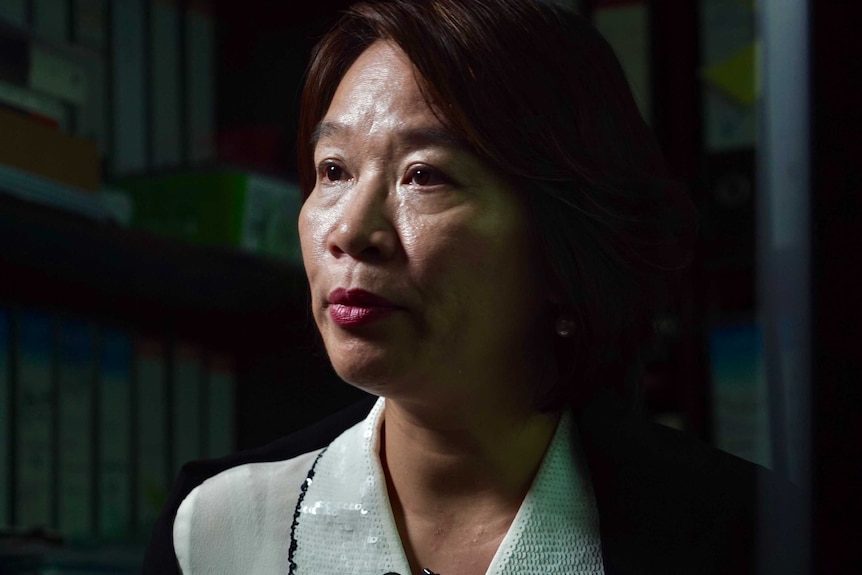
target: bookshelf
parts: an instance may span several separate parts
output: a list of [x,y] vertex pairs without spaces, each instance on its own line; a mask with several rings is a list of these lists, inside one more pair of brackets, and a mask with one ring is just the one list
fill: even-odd
[[[330,371],[314,342],[313,322],[308,315],[305,275],[300,267],[234,250],[196,247],[50,207],[39,206],[0,192],[0,275],[12,279],[0,283],[0,301],[15,307],[44,309],[58,314],[84,317],[150,334],[171,334],[178,339],[190,339],[218,351],[236,354],[241,372],[268,371],[257,363],[278,363],[279,355],[305,354],[303,374],[315,381],[327,380],[334,387],[344,387]],[[237,446],[246,448],[276,436],[273,429],[264,430],[239,416]],[[282,434],[314,420],[312,414],[285,423]],[[349,399],[350,393],[335,393],[335,398]],[[258,407],[256,399],[248,396],[248,405]],[[237,401],[243,405],[243,392]]]
[[[164,466],[162,488],[168,489],[178,469],[178,424],[174,413],[179,407],[179,349],[188,342],[205,357],[229,358],[233,368],[233,396],[231,422],[214,421],[220,414],[204,417],[205,407],[200,407],[200,429],[232,430],[230,442],[235,449],[255,447],[317,421],[331,411],[356,401],[363,395],[336,378],[315,341],[312,321],[308,315],[305,272],[296,265],[227,248],[198,247],[122,226],[108,219],[21,199],[0,189],[0,278],[0,308],[15,316],[35,311],[52,319],[57,327],[69,322],[85,322],[99,331],[117,330],[163,344],[162,379],[154,383],[161,391],[160,407],[145,406],[151,396],[133,395],[131,404],[132,437],[140,434],[144,420],[158,414],[166,444],[157,456]],[[147,537],[152,514],[144,515],[140,501],[130,503],[132,525],[121,542],[136,542],[138,553]],[[11,492],[15,468],[13,447],[2,483],[7,494]],[[132,367],[132,390],[147,387],[139,362]],[[11,433],[7,427],[7,439],[13,439],[21,428],[12,400]],[[140,491],[134,476],[150,464],[132,463],[131,496]],[[48,480],[59,486],[59,453]],[[131,444],[127,456],[137,461],[143,446]],[[58,512],[54,510],[48,533],[60,527]],[[51,387],[60,392],[55,358]],[[95,532],[96,549],[103,552],[107,543]],[[197,402],[209,398],[203,391],[195,390]],[[55,413],[61,410],[60,393],[56,393]],[[16,527],[10,510],[4,523]],[[7,389],[21,385],[11,376]],[[202,360],[196,369],[202,370],[210,366]],[[202,444],[200,458],[210,455]],[[13,358],[18,351],[14,345],[9,349]],[[93,481],[103,481],[96,470]],[[55,449],[61,444],[54,435]]]
[[[0,3],[0,120],[4,133],[0,148],[0,442],[0,571],[64,572],[61,563],[99,565],[99,572],[132,572],[162,499],[183,461],[261,445],[314,422],[364,395],[339,381],[328,365],[308,314],[305,275],[297,261],[262,254],[291,243],[290,234],[262,237],[280,224],[268,219],[289,183],[248,176],[255,184],[255,216],[249,216],[250,190],[219,190],[245,212],[239,229],[231,228],[233,247],[207,247],[130,227],[110,206],[111,183],[139,178],[213,173],[216,161],[215,18],[212,2],[179,3],[165,0],[17,0]],[[68,347],[74,339],[85,340],[76,352]],[[85,439],[72,438],[72,428],[81,429]],[[209,200],[198,188],[199,204]]]

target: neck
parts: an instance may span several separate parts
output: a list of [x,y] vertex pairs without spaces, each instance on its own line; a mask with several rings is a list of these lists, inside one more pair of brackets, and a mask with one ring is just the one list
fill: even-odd
[[396,400],[387,400],[380,452],[394,517],[412,570],[419,573],[422,567],[446,565],[445,573],[484,573],[508,530],[539,468],[556,427],[559,415],[543,414],[524,408],[529,402],[513,402],[506,404],[479,402],[477,407],[465,408],[466,402],[444,409],[417,409]]
[[451,514],[453,508],[473,512],[484,510],[517,509],[531,484],[555,430],[559,415],[539,413],[526,407],[526,402],[490,403],[467,407],[462,403],[458,407],[435,410],[420,409],[396,400],[387,400],[381,450],[381,456],[392,494],[406,513],[428,517]]

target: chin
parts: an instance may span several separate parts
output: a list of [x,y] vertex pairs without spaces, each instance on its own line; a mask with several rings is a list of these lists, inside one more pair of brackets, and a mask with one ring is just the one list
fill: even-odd
[[405,350],[391,335],[372,339],[368,335],[362,336],[341,332],[338,328],[322,332],[325,349],[335,371],[342,380],[362,389],[384,385],[401,374],[405,366],[409,366],[411,361],[404,361]]
[[353,387],[375,396],[382,397],[388,397],[393,395],[394,382],[388,377],[379,376],[367,373],[359,374],[351,372],[346,373],[336,369],[336,372],[343,381]]
[[358,353],[342,352],[343,358],[330,353],[330,360],[335,371],[342,380],[358,388],[375,395],[386,395],[383,391],[387,386],[391,386],[395,381],[400,379],[401,370],[399,361],[394,361],[385,357],[357,357]]

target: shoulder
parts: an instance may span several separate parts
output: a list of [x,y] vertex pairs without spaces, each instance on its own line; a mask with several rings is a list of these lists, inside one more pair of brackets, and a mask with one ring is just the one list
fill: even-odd
[[[175,518],[182,504],[198,487],[211,478],[216,479],[201,492],[208,498],[216,493],[226,494],[230,487],[237,485],[236,481],[245,474],[253,475],[257,481],[270,481],[278,477],[286,478],[296,473],[311,455],[326,446],[347,429],[364,419],[373,405],[375,398],[369,397],[333,415],[313,426],[292,434],[259,448],[238,453],[217,459],[191,462],[184,465],[175,481],[168,499],[154,527],[147,550],[142,573],[174,574],[179,572],[173,541]],[[200,504],[191,503],[192,508],[200,509]],[[236,494],[232,491],[228,494],[232,497]],[[268,462],[276,465],[267,466]]]
[[174,551],[183,573],[208,573],[216,569],[225,572],[274,572],[283,559],[283,543],[290,539],[291,520],[301,492],[301,487],[320,449],[282,461],[250,463],[230,468],[206,480],[190,492],[180,505],[175,516],[173,527]]
[[[689,573],[752,573],[755,569],[757,537],[764,532],[763,517],[758,517],[763,492],[769,491],[788,502],[798,497],[794,487],[768,470],[716,449],[687,434],[643,420],[627,410],[616,397],[605,396],[598,398],[580,412],[578,422],[599,511],[603,552],[613,572],[629,573],[624,567],[614,571],[613,566],[641,566],[636,572]],[[782,525],[765,526],[789,541],[793,536]]]

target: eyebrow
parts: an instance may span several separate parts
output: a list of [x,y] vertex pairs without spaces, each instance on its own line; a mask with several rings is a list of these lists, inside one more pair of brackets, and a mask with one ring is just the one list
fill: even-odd
[[[459,148],[467,149],[468,147],[463,139],[458,137],[450,131],[440,128],[412,128],[396,131],[397,138],[405,146],[414,148],[429,147],[433,146]],[[352,130],[348,125],[340,122],[321,121],[312,133],[311,143],[313,149],[321,139],[341,135],[347,134]]]

